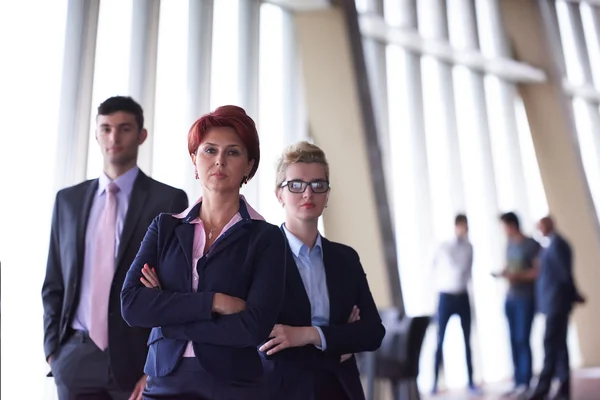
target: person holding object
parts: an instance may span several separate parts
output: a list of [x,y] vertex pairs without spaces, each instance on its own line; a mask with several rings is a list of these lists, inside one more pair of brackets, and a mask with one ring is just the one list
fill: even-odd
[[189,130],[188,149],[204,194],[189,210],[177,215],[162,214],[154,220],[127,275],[121,294],[122,316],[131,326],[153,328],[148,341],[149,349],[145,370],[148,377],[143,399],[219,399],[264,400],[262,363],[256,347],[267,339],[275,323],[283,301],[287,252],[285,237],[277,227],[264,221],[240,195],[240,188],[254,176],[260,161],[259,137],[253,120],[238,106],[223,106],[197,120]]
[[567,400],[571,399],[570,380],[570,370],[567,340],[569,317],[574,303],[583,303],[584,299],[579,293],[574,282],[572,271],[573,256],[570,244],[555,230],[554,222],[551,217],[545,217],[539,221],[538,228],[543,235],[549,239],[549,245],[541,251],[540,260],[540,272],[537,280],[536,291],[538,308],[546,317],[546,325],[544,337],[544,364],[536,388],[528,400],[543,400],[549,394],[553,377],[559,378],[559,389],[553,399],[558,400]]
[[354,353],[377,350],[381,344],[385,332],[358,255],[351,247],[330,241],[318,233],[318,220],[327,205],[330,190],[329,179],[329,167],[324,152],[317,146],[302,141],[287,149],[280,158],[277,168],[276,195],[286,214],[285,221],[281,228],[288,240],[290,259],[294,261],[287,269],[285,298],[283,308],[267,342],[260,347],[266,375],[267,399],[280,400],[357,400],[365,398]]
[[142,370],[147,353],[146,342],[150,331],[146,328],[130,328],[121,317],[119,299],[122,283],[150,223],[161,212],[180,212],[189,205],[185,192],[158,182],[145,175],[137,166],[138,151],[148,134],[144,126],[144,117],[142,107],[131,98],[118,96],[107,99],[98,107],[95,136],[103,156],[103,172],[99,177],[59,191],[54,206],[47,268],[42,290],[42,298],[44,309],[44,350],[61,400],[86,398],[119,399],[140,399],[147,379]]
[[515,387],[505,395],[521,396],[528,391],[532,375],[532,356],[530,344],[530,336],[535,310],[535,281],[539,272],[539,257],[540,245],[532,238],[524,236],[520,228],[520,222],[516,214],[511,211],[501,215],[500,219],[508,239],[508,243],[506,251],[506,268],[498,275],[508,280],[509,286],[505,304],[505,312],[507,317],[510,335],[510,339],[514,369]]

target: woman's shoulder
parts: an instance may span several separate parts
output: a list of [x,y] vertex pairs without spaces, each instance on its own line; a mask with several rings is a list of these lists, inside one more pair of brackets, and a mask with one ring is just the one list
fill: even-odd
[[254,234],[260,235],[275,236],[284,236],[283,231],[279,227],[264,220],[253,219],[249,225]]
[[322,241],[324,249],[324,252],[328,250],[335,253],[339,256],[352,259],[359,260],[359,255],[357,251],[352,247],[348,245],[341,243],[332,241],[322,237]]
[[180,218],[177,214],[171,213],[161,213],[155,217],[152,223],[156,229],[161,230],[168,229],[174,229],[178,226],[185,222],[184,219]]

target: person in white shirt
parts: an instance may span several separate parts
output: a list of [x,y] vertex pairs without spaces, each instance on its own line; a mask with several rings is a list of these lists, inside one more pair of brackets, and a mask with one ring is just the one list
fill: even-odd
[[433,265],[435,276],[436,288],[439,294],[438,311],[437,315],[438,321],[438,334],[437,349],[435,353],[433,395],[438,393],[438,377],[440,368],[443,363],[443,345],[446,327],[451,316],[455,314],[460,317],[464,337],[468,375],[469,390],[471,394],[480,394],[480,390],[475,385],[473,381],[473,370],[470,343],[471,315],[470,304],[468,292],[468,284],[471,278],[473,258],[473,248],[468,238],[468,221],[466,215],[460,214],[455,217],[455,238],[441,244],[434,255]]

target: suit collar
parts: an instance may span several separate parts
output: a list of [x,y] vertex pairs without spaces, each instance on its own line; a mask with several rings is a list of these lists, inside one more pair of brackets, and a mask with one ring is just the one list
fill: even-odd
[[[288,230],[284,223],[280,226],[286,236],[291,250],[293,254],[297,257],[299,256],[301,251],[309,251],[308,246],[292,233]],[[320,251],[321,257],[323,257],[322,239],[320,234],[318,234],[313,249],[319,249]]]
[[77,249],[76,253],[79,272],[79,276],[82,276],[83,271],[85,247],[85,242],[87,225],[94,197],[97,192],[99,184],[98,178],[90,181],[85,187],[79,212],[76,228],[76,237]]
[[140,170],[139,170],[132,189],[127,212],[121,236],[115,265],[119,268],[120,263],[137,225],[144,211],[144,207],[147,201],[150,178]]
[[[180,220],[182,224],[175,228],[175,233],[182,248],[184,254],[189,265],[193,264],[192,263],[195,228],[193,223],[198,217],[202,203],[202,196],[195,204],[180,214],[173,215],[173,217]],[[245,225],[253,220],[264,220],[259,214],[248,205],[243,196],[240,196],[239,213],[242,219],[228,230],[216,240],[205,255],[208,256],[213,256],[226,248],[226,244],[234,240],[248,230],[239,228],[238,224]]]
[[[198,217],[203,197],[201,196],[195,203],[182,212],[178,214],[174,214],[173,217],[181,220],[185,223],[190,223]],[[239,212],[243,220],[264,220],[264,218],[255,210],[250,206],[243,195],[240,195],[240,201]]]
[[103,194],[107,187],[112,181],[116,184],[121,192],[129,198],[133,190],[134,185],[140,172],[139,167],[135,166],[120,176],[113,180],[112,180],[103,172],[98,180],[98,189],[97,191],[98,195]]

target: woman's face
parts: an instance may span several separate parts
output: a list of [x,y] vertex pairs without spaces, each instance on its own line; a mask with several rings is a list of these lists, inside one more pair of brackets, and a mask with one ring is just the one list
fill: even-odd
[[195,153],[197,154],[192,154],[192,159],[198,174],[199,179],[204,189],[209,191],[222,192],[234,191],[239,192],[240,184],[245,176],[248,176],[254,164],[254,160],[248,160],[247,150],[234,129],[229,127],[219,127],[209,130]]
[[[329,187],[325,172],[325,168],[322,164],[314,163],[294,163],[287,167],[285,181],[289,182],[294,190],[302,193],[295,193],[290,190],[289,186],[285,186],[277,189],[276,193],[280,203],[284,206],[286,213],[286,220],[293,219],[304,221],[312,221],[317,220],[322,214],[327,203],[329,194]],[[312,190],[320,191],[326,189],[326,192],[316,193]]]

